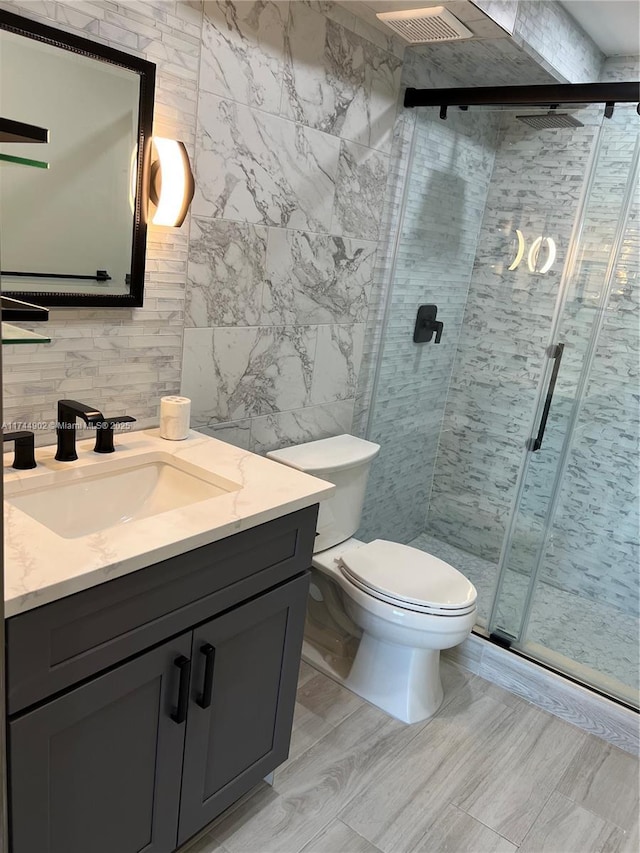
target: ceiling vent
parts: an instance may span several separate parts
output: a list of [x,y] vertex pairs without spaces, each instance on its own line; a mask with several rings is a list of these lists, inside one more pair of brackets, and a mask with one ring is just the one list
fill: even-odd
[[473,33],[466,27],[451,13],[442,6],[436,6],[423,9],[377,13],[377,18],[392,29],[405,40],[412,44],[423,44],[473,38]]

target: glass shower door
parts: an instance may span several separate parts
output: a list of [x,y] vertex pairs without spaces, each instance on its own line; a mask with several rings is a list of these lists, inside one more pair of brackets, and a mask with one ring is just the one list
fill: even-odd
[[638,671],[638,353],[640,309],[638,170],[639,151],[635,108],[618,107],[612,119],[603,122],[566,263],[538,400],[535,426],[524,453],[515,503],[501,555],[498,588],[491,615],[489,631],[529,655],[630,704],[637,705]]

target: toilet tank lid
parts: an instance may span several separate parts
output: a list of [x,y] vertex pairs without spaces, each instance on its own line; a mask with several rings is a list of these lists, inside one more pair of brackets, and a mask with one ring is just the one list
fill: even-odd
[[351,435],[345,434],[268,452],[268,457],[307,473],[311,473],[324,471],[328,473],[347,469],[371,460],[378,454],[380,449],[379,445]]

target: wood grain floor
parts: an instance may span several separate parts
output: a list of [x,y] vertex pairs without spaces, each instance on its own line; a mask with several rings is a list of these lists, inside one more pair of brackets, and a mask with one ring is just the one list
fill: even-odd
[[273,787],[263,784],[218,819],[199,840],[182,853],[516,853],[638,853],[639,760],[474,675],[443,661],[445,704],[430,722],[408,726],[394,720],[303,663],[301,669],[290,759],[276,771]]

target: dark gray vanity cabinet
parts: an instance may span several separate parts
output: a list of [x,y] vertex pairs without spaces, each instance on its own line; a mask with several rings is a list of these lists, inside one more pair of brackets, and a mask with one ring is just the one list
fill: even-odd
[[11,853],[172,853],[287,758],[302,638],[317,507],[312,507],[13,618],[7,622]]
[[12,852],[17,853],[111,853],[133,851],[148,853],[170,853],[175,847],[177,824],[176,802],[179,798],[185,727],[174,722],[171,716],[176,687],[175,659],[190,654],[191,636],[184,635],[115,669],[22,716],[9,724],[11,758],[10,787],[12,806]]
[[[287,758],[288,754],[299,665],[300,643],[303,628],[308,584],[306,577],[288,583],[243,606],[196,629],[193,634],[192,658],[194,665],[192,700],[187,720],[178,842],[182,844]],[[212,691],[207,691],[207,666],[212,673]]]

